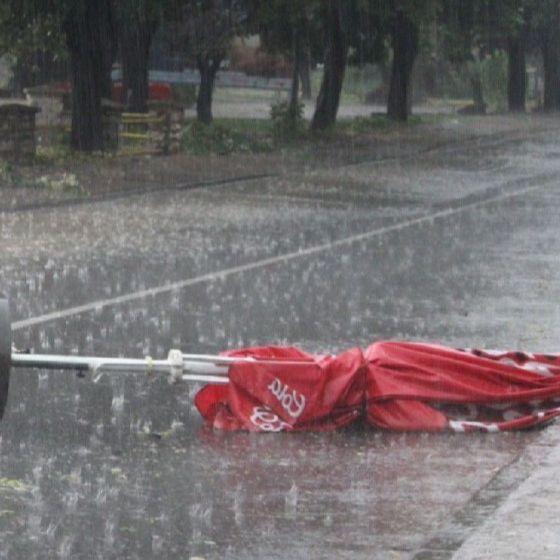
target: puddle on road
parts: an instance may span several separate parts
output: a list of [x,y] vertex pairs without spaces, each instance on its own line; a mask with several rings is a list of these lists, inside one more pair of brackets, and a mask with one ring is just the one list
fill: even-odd
[[[0,534],[5,558],[56,557],[150,558],[158,554],[168,557],[195,555],[205,557],[297,557],[303,548],[317,546],[334,551],[339,558],[356,558],[356,550],[390,550],[395,542],[412,551],[441,521],[441,511],[455,509],[468,500],[473,488],[491,478],[504,462],[522,450],[532,435],[466,436],[375,433],[359,427],[333,434],[262,435],[213,433],[200,425],[183,390],[162,384],[148,387],[136,380],[124,388],[124,405],[113,407],[111,394],[119,390],[119,380],[98,387],[81,381],[64,383],[53,378],[41,388],[31,374],[22,373],[16,381],[0,447],[0,471],[10,476],[7,494],[0,483],[0,510]],[[155,437],[148,432],[165,424],[169,429]]]

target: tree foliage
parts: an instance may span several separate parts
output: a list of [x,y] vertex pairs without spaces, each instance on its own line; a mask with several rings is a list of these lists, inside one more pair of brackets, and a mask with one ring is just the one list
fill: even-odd
[[115,5],[115,16],[122,69],[122,101],[132,112],[146,112],[149,94],[149,56],[152,40],[158,25],[161,20],[165,2],[161,0],[119,0]]
[[480,102],[484,106],[479,67],[493,53],[507,53],[509,63],[508,92],[510,108],[524,109],[525,58],[527,51],[542,57],[545,77],[544,108],[551,110],[560,110],[560,0],[320,0],[4,0],[0,5],[0,54],[10,54],[23,66],[32,66],[38,51],[45,51],[54,59],[68,58],[71,64],[74,107],[72,133],[73,145],[79,149],[100,149],[103,145],[101,98],[110,95],[110,71],[119,45],[127,103],[135,110],[145,110],[148,93],[148,60],[155,28],[164,22],[185,62],[197,67],[201,76],[197,105],[199,119],[204,122],[212,121],[212,96],[217,71],[227,56],[233,37],[249,33],[259,33],[263,49],[286,56],[292,61],[294,83],[289,104],[296,116],[299,100],[299,80],[307,76],[311,60],[322,65],[324,70],[313,123],[314,129],[330,126],[336,118],[347,64],[381,63],[386,66],[392,64],[390,92],[388,102],[389,114],[405,119],[410,108],[412,67],[418,53],[438,50],[438,56],[468,72]]
[[185,56],[185,60],[196,66],[200,73],[201,80],[197,100],[197,117],[202,122],[208,124],[212,121],[212,101],[216,74],[227,55],[233,39],[236,35],[245,33],[246,13],[242,0],[184,0],[175,6],[173,30],[174,40]]

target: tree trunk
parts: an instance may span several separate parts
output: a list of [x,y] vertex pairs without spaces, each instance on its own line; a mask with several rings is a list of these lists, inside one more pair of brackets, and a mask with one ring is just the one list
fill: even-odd
[[72,119],[71,144],[73,148],[82,151],[94,151],[103,149],[103,125],[101,99],[107,87],[107,43],[113,41],[113,37],[105,35],[112,17],[110,0],[77,0],[72,3],[64,23],[64,29],[71,60],[72,88]]
[[380,85],[388,91],[390,87],[391,75],[391,70],[387,60],[381,59],[376,63],[381,79],[382,84]]
[[23,96],[23,89],[35,84],[32,83],[32,77],[29,64],[27,60],[21,57],[17,59],[13,72],[13,82],[12,88],[13,92],[17,94],[17,96]]
[[423,88],[426,95],[433,98],[439,96],[439,92],[438,85],[439,85],[437,69],[437,62],[435,57],[431,57],[426,61],[426,65],[424,69],[423,82]]
[[423,81],[426,94],[431,97],[440,97],[440,76],[439,71],[441,64],[439,29],[437,20],[434,20],[429,27],[430,41],[431,45],[433,45],[430,53],[426,58],[426,63],[424,81]]
[[393,61],[391,80],[387,109],[387,113],[390,118],[401,121],[407,121],[411,104],[411,79],[414,63],[418,50],[418,29],[402,10],[398,10],[395,15],[392,33]]
[[149,89],[149,56],[152,39],[156,29],[157,22],[149,20],[146,14],[140,14],[127,18],[125,14],[120,27],[121,49],[121,56],[123,68],[123,97],[122,102],[130,111],[140,113],[148,111]]
[[300,62],[299,68],[300,74],[299,74],[301,81],[302,97],[306,100],[310,100],[312,96],[311,85],[311,56],[309,44],[305,44],[302,49],[302,56]]
[[549,112],[560,110],[560,39],[556,30],[545,32],[541,45],[543,57],[544,75],[544,110]]
[[300,31],[294,28],[293,33],[293,47],[292,45],[293,59],[292,84],[290,94],[290,101],[289,110],[290,118],[295,122],[298,116],[299,96],[299,91],[302,55],[302,44]]
[[102,60],[101,89],[101,96],[105,99],[112,99],[112,89],[113,83],[111,74],[113,65],[116,59],[118,50],[118,33],[115,15],[114,0],[102,0],[108,6],[104,12],[104,16],[100,21],[100,30],[99,30],[101,46],[101,50],[100,55]]
[[312,96],[311,85],[311,52],[310,39],[309,22],[305,14],[302,19],[303,27],[302,32],[299,67],[299,75],[301,83],[302,97],[306,100],[310,100]]
[[317,100],[316,107],[311,126],[312,130],[324,130],[335,123],[338,110],[347,61],[348,47],[343,27],[343,0],[328,0],[327,5],[326,28],[326,49],[324,65],[324,72],[320,90]]
[[197,66],[200,73],[201,80],[198,92],[197,101],[197,119],[201,122],[208,125],[212,123],[213,119],[212,110],[212,102],[216,75],[220,66],[223,57],[219,56],[213,59],[207,56],[199,56],[197,59]]
[[525,112],[526,90],[526,65],[525,50],[523,42],[521,38],[517,36],[508,38],[508,107],[511,112]]
[[484,100],[483,88],[482,79],[479,72],[475,70],[472,75],[470,79],[472,89],[473,97],[473,109],[471,113],[481,115],[486,114],[486,104]]

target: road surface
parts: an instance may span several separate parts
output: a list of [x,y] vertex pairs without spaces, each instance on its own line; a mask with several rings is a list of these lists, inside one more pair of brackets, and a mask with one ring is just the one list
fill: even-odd
[[[0,289],[11,296],[16,344],[47,352],[164,356],[170,347],[204,353],[263,343],[294,344],[314,352],[335,351],[381,339],[425,340],[460,346],[558,351],[560,283],[560,145],[557,131],[544,131],[524,139],[493,138],[433,150],[418,156],[178,192],[155,193],[104,202],[0,215],[2,254]],[[543,489],[542,468],[554,469],[550,457],[560,442],[560,428],[514,434],[468,435],[387,434],[360,427],[334,434],[259,435],[214,433],[204,427],[191,402],[198,387],[170,386],[167,382],[107,376],[95,384],[64,373],[21,371],[14,373],[8,409],[0,431],[0,560],[40,558],[232,558],[434,559],[486,557],[502,533],[503,515],[512,515],[533,486]],[[518,549],[517,534],[510,537],[510,551]]]

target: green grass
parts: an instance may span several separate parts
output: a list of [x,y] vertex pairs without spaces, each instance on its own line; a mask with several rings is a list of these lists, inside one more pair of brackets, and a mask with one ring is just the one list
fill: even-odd
[[3,186],[11,188],[15,188],[19,187],[24,186],[24,181],[22,175],[20,174],[17,166],[9,162],[0,160],[0,186]]
[[266,136],[272,134],[272,123],[270,119],[235,118],[220,118],[214,120],[214,125],[223,126],[235,131],[240,134],[260,136]]
[[412,127],[441,120],[442,116],[438,115],[420,116],[412,115],[406,124],[391,120],[385,115],[374,115],[367,117],[356,117],[349,119],[339,119],[335,125],[329,129],[317,132],[310,131],[308,122],[304,122],[304,126],[296,129],[293,134],[278,134],[272,119],[228,118],[216,119],[209,127],[193,120],[187,124],[183,137],[183,147],[185,151],[194,155],[206,155],[211,154],[226,155],[238,153],[265,153],[277,150],[296,148],[319,141],[342,140],[346,137],[376,133],[390,132],[404,127]]
[[3,161],[0,161],[0,187],[15,188],[42,189],[54,192],[83,196],[87,196],[89,193],[80,183],[76,175],[68,172],[46,173],[40,176],[28,175],[22,172],[23,168],[18,165]]
[[357,134],[380,131],[389,131],[404,126],[411,127],[431,122],[436,122],[439,116],[427,116],[411,115],[406,123],[393,120],[387,116],[382,114],[375,114],[367,117],[355,117],[351,119],[340,119],[335,126],[335,132],[342,132],[352,134]]
[[41,130],[39,134],[46,134],[47,138],[37,146],[35,157],[30,161],[30,165],[51,166],[63,166],[78,162],[85,162],[101,158],[109,158],[114,157],[118,154],[112,150],[93,152],[82,152],[72,149],[70,142],[70,132],[60,128],[53,128],[46,130]]
[[30,189],[38,189],[79,196],[88,196],[88,192],[80,183],[77,175],[69,171],[70,166],[78,161],[84,161],[99,156],[72,151],[69,145],[68,134],[58,130],[51,130],[48,145],[39,145],[34,156],[23,161],[15,162],[0,160],[0,187]]
[[210,125],[205,125],[194,120],[187,124],[183,133],[183,147],[185,151],[194,155],[205,155],[209,154],[228,155],[236,153],[264,153],[272,151],[274,144],[271,133],[271,126],[269,121],[263,121],[247,119],[217,119]]

